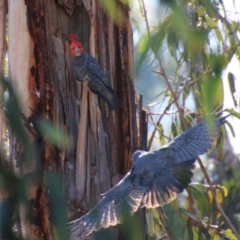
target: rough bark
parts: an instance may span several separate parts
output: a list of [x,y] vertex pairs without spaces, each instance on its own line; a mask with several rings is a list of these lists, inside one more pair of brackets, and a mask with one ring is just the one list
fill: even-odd
[[[1,78],[4,73],[5,60],[6,52],[6,24],[7,6],[7,2],[4,0],[0,0],[0,76]],[[3,104],[1,103],[0,108],[0,157],[0,161],[2,161],[4,156],[4,151],[3,151],[5,143],[6,133],[6,126],[5,122]],[[4,195],[4,191],[2,187],[2,185],[0,185],[0,203],[2,202]],[[0,97],[2,103],[2,100],[4,92],[2,85],[0,85]],[[2,229],[0,228],[0,239],[1,237]],[[0,221],[0,226],[3,224]]]
[[[6,25],[7,5],[7,1],[5,0],[0,0],[0,76],[4,74],[5,60],[6,52],[7,48],[6,41]],[[3,111],[3,104],[1,104],[0,111],[0,143],[3,148],[4,144],[4,140],[6,136],[6,126]],[[0,84],[0,96],[2,99],[4,91],[4,90],[2,86]]]
[[[100,194],[112,188],[115,177],[124,175],[131,166],[131,155],[139,146],[138,136],[142,139],[141,133],[138,133],[136,111],[135,94],[133,78],[133,57],[132,34],[128,9],[121,3],[117,1],[118,9],[125,15],[121,25],[115,24],[100,6],[100,1],[94,0],[77,1],[49,0],[9,0],[9,52],[10,70],[13,83],[21,100],[22,111],[27,116],[31,115],[30,107],[46,118],[52,121],[66,132],[73,138],[74,150],[59,149],[45,143],[35,143],[34,147],[44,149],[38,157],[40,159],[29,167],[24,166],[24,175],[37,172],[40,163],[40,178],[36,181],[32,181],[28,190],[28,201],[32,203],[31,210],[34,214],[35,221],[30,222],[25,220],[24,209],[20,209],[21,231],[24,237],[28,236],[32,239],[54,239],[54,234],[50,220],[50,212],[48,208],[49,201],[47,191],[44,182],[44,176],[49,169],[57,170],[66,187],[66,195],[69,211],[69,215],[72,219],[80,216],[94,205],[100,198]],[[87,51],[96,58],[109,78],[114,89],[123,102],[123,107],[114,111],[109,110],[105,102],[92,93],[88,92],[88,104],[86,128],[86,142],[85,155],[81,160],[81,164],[85,169],[85,185],[79,198],[76,191],[76,184],[82,182],[82,176],[76,175],[76,159],[78,136],[80,136],[78,126],[81,117],[82,97],[82,85],[75,80],[72,72],[68,38],[70,33],[77,34]],[[17,140],[14,140],[11,147],[14,161],[21,161]],[[116,230],[112,230],[111,239],[120,239],[121,234]],[[15,172],[19,171],[14,163]],[[89,239],[101,239],[93,236]],[[141,111],[138,117],[142,117]],[[141,231],[144,233],[144,227]]]

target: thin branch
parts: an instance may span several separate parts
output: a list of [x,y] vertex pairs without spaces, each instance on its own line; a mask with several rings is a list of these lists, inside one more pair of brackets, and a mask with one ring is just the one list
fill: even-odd
[[[209,70],[211,71],[205,73],[201,76],[192,81],[185,85],[184,84],[183,88],[178,92],[177,99],[180,95],[184,90],[186,88],[190,86],[198,81],[206,74],[210,73],[213,70]],[[171,106],[174,102],[174,100],[172,100],[165,109],[162,113],[161,117],[158,120],[156,124],[157,125],[159,124],[163,117],[167,112],[170,108]],[[148,150],[150,149],[155,135],[157,130],[155,127],[154,129],[149,140],[148,149]]]
[[214,225],[205,223],[201,220],[197,218],[198,217],[189,212],[184,209],[181,209],[182,212],[194,221],[196,222],[205,228],[209,229],[213,229],[213,230],[217,231],[218,234],[222,236],[225,236],[220,232],[224,231],[217,225]]
[[144,17],[147,29],[149,40],[150,38],[150,29],[148,20],[147,15],[147,13],[145,5],[144,0],[141,0],[141,2],[143,10],[143,17]]
[[152,113],[147,113],[147,115],[169,115],[178,113],[177,109],[176,111],[170,111],[165,113],[161,112],[158,113],[154,113],[150,112]]
[[[149,142],[147,150],[149,151],[153,141],[155,135],[157,130],[157,128],[155,127],[153,131],[149,140]],[[173,102],[173,100],[165,109],[162,114],[159,118],[156,124],[156,127],[161,121],[162,119],[165,114],[170,108]]]
[[155,129],[157,129],[163,136],[164,137],[170,141],[171,139],[171,138],[165,135],[163,131],[164,130],[159,129],[158,125],[155,125],[155,124],[151,115],[150,114],[151,121],[152,119],[152,124],[154,125]]

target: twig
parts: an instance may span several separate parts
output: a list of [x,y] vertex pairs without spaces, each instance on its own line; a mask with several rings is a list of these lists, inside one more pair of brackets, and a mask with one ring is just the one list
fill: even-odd
[[[159,75],[160,73],[163,77],[172,95],[174,99],[174,101],[180,113],[180,109],[181,110],[179,105],[175,94],[172,89],[167,77],[167,76],[163,67],[161,61],[158,57],[156,53],[152,47],[151,47],[156,59],[157,59],[160,67],[160,70]],[[143,15],[145,19],[148,35],[149,40],[151,36],[150,33],[149,25],[147,16],[147,12],[145,6],[144,0],[140,0],[142,1],[143,11]],[[181,119],[182,118],[182,114],[180,114]]]
[[[239,236],[237,231],[231,222],[222,209],[220,205],[217,200],[213,186],[211,181],[199,157],[198,156],[197,160],[200,166],[205,178],[209,185],[213,195],[213,198],[219,211],[223,217],[225,221],[226,221],[230,228],[239,239],[240,239],[240,236]],[[177,99],[179,95],[177,97],[173,90],[169,82],[161,61],[158,57],[156,53],[152,47],[151,47],[156,59],[157,59],[160,67],[160,72],[168,87],[171,93],[173,98],[173,102],[174,102],[179,112],[180,117],[184,125],[184,128],[187,129],[187,125],[185,120],[183,114],[182,110],[179,105]],[[141,0],[144,14],[143,15],[145,19],[148,34],[149,40],[151,36],[150,35],[149,25],[146,13],[147,13],[146,10],[144,2],[144,0]],[[164,112],[165,112],[169,109],[167,107]],[[162,119],[163,115],[159,118],[160,119]],[[160,121],[161,120],[159,120],[157,124],[157,126]]]
[[161,112],[157,113],[154,113],[150,112],[152,113],[147,113],[147,115],[169,115],[178,113],[177,109],[176,111],[169,111],[165,113]]
[[77,150],[76,163],[76,197],[80,202],[83,198],[85,193],[86,179],[86,167],[87,165],[85,156],[86,150],[85,145],[86,147],[86,139],[87,119],[87,112],[88,102],[87,98],[88,94],[88,82],[86,79],[83,83],[83,90],[81,108],[81,112],[79,125],[78,130]]
[[151,121],[152,119],[152,124],[154,125],[155,129],[157,129],[162,135],[162,136],[170,141],[171,139],[171,138],[165,135],[163,131],[164,130],[159,129],[158,125],[155,124],[153,120],[152,115],[150,115]]
[[144,17],[147,29],[149,40],[150,38],[150,30],[148,21],[146,8],[145,5],[144,0],[141,0],[142,5],[143,9],[143,17]]
[[213,225],[205,223],[201,220],[197,218],[198,217],[189,212],[185,210],[181,209],[182,212],[190,218],[205,228],[211,229],[215,229],[213,230],[218,231],[219,234],[222,235],[224,234],[221,234],[222,229],[220,229],[218,225]]
[[[178,98],[185,88],[188,87],[196,82],[202,78],[205,74],[200,77],[183,86],[183,87],[178,93],[177,98]],[[174,100],[172,100],[167,106],[164,111],[163,111],[161,116],[158,120],[156,124],[157,125],[159,124],[163,117],[167,112],[170,108],[171,106],[174,102]],[[154,129],[149,140],[148,149],[148,150],[150,149],[155,135],[157,130],[155,127]],[[207,72],[206,74],[210,72],[212,71]]]
[[[156,134],[157,128],[155,127],[153,131],[149,140],[148,148],[146,149],[149,151],[153,141],[155,134]],[[156,126],[159,124],[165,114],[170,108],[173,102],[173,100],[165,109],[162,114],[159,118],[156,124]]]

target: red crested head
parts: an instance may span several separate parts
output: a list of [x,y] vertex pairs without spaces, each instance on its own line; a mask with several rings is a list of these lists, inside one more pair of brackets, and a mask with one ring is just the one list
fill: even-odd
[[81,42],[80,41],[79,42],[77,38],[74,34],[70,34],[69,36],[70,42],[71,40],[70,48],[70,52],[71,56],[75,57],[78,56],[79,56],[85,52],[84,48],[83,47]]

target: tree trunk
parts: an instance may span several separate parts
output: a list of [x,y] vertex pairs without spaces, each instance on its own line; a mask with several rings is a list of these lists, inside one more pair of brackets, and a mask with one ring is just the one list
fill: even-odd
[[[4,0],[0,0],[0,79],[3,77],[5,68],[5,61],[7,45],[6,44],[6,27],[7,7],[7,2]],[[0,97],[1,101],[0,110],[0,161],[3,161],[4,157],[5,157],[4,150],[6,134],[6,127],[4,114],[4,110],[2,102],[3,97],[4,93],[4,89],[0,83]],[[1,203],[4,196],[4,191],[2,185],[0,185],[0,203]],[[2,230],[0,227],[0,239]],[[0,226],[2,226],[2,223],[0,223]],[[1,164],[3,164],[4,165],[5,164],[1,162]]]
[[[6,48],[6,24],[7,8],[7,4],[6,0],[0,0],[0,76],[1,78],[3,74],[4,75],[5,66]],[[3,104],[1,104],[0,115],[0,143],[3,148],[4,144],[4,140],[6,136],[6,127],[5,120],[3,112]],[[0,84],[0,95],[2,98],[4,91],[4,90],[2,86]]]
[[[28,199],[32,214],[32,221],[26,220],[26,209],[20,205],[19,216],[20,220],[19,227],[23,237],[28,237],[32,239],[55,239],[56,235],[51,222],[51,216],[54,212],[49,210],[49,206],[51,195],[47,186],[46,179],[49,170],[56,170],[64,183],[70,219],[74,219],[89,210],[100,198],[100,194],[110,189],[131,166],[131,154],[139,147],[143,148],[142,142],[144,138],[138,130],[137,125],[135,94],[133,75],[133,56],[132,33],[129,16],[128,8],[120,2],[116,2],[118,12],[124,16],[120,25],[114,23],[101,6],[100,1],[96,0],[78,0],[74,1],[52,0],[9,0],[9,52],[10,70],[12,81],[21,101],[22,112],[28,117],[32,114],[29,106],[39,114],[52,121],[66,132],[73,138],[74,146],[72,150],[60,149],[31,138],[39,154],[30,166],[22,163],[21,153],[17,139],[11,141],[12,157],[12,165],[15,172],[19,172],[19,161],[23,170],[20,174],[39,176],[36,181],[29,181],[28,191]],[[109,78],[114,89],[123,102],[123,107],[113,111],[108,108],[105,102],[100,99],[92,92],[88,92],[87,120],[84,129],[77,129],[83,114],[82,109],[84,102],[81,82],[76,81],[73,75],[70,58],[68,37],[70,33],[76,34],[88,52],[95,57]],[[77,143],[86,141],[84,149],[80,154],[84,157],[78,158],[79,147]],[[116,230],[110,230],[112,239],[120,239],[121,234]],[[141,228],[141,235],[145,237],[145,229]],[[140,109],[139,119],[145,115]],[[78,134],[78,131],[86,130],[86,134]],[[89,239],[101,239],[93,236]],[[86,174],[76,174],[80,171]],[[81,166],[81,170],[75,168]]]

